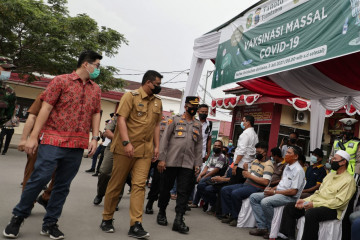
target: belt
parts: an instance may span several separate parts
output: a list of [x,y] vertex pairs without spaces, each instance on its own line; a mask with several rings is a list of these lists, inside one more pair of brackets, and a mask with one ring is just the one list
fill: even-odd
[[12,127],[2,127],[5,129],[15,129]]

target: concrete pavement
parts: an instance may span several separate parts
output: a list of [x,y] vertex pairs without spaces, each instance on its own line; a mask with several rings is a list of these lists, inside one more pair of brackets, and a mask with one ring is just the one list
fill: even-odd
[[[71,187],[70,193],[64,206],[63,212],[59,222],[60,230],[64,232],[66,239],[86,240],[119,239],[134,239],[128,237],[127,233],[129,229],[129,195],[125,194],[120,205],[120,210],[114,214],[115,222],[114,220],[115,233],[103,233],[99,227],[102,218],[103,202],[98,206],[94,206],[92,202],[96,192],[97,179],[84,171],[91,166],[91,159],[84,158],[78,174],[74,180]],[[169,224],[167,227],[157,225],[156,221],[157,207],[154,208],[156,214],[152,215],[144,214],[143,221],[143,228],[150,233],[150,239],[162,240],[177,239],[179,240],[186,239],[208,240],[213,239],[241,239],[245,240],[260,239],[264,239],[261,237],[255,237],[248,234],[249,229],[243,229],[232,227],[222,223],[215,218],[203,213],[201,209],[194,209],[185,215],[185,222],[190,228],[190,234],[184,235],[172,231],[171,228],[175,214],[174,209],[175,205],[175,201],[171,201],[167,212]],[[16,149],[10,148],[5,156],[0,155],[0,230],[2,232],[12,216],[11,212],[13,208],[19,200],[21,192],[21,188],[20,184],[22,180],[26,157],[24,153],[20,153]],[[48,239],[50,238],[40,235],[42,221],[45,211],[42,206],[36,204],[30,217],[26,219],[20,230],[20,234],[19,239],[29,240]]]

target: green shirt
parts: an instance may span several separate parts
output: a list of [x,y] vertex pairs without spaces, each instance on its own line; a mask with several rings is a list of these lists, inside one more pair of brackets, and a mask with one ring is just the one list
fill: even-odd
[[0,126],[1,126],[5,123],[11,119],[14,113],[16,104],[16,95],[14,89],[9,86],[10,85],[1,85],[1,82],[0,85]]

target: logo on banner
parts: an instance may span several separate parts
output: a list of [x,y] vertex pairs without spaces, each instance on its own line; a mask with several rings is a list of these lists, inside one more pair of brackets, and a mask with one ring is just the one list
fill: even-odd
[[[352,17],[354,17],[356,19],[355,24],[356,25],[359,27],[360,27],[360,0],[350,0],[351,6],[351,10]],[[360,45],[360,36],[358,37],[354,39],[349,42],[349,45]],[[343,34],[346,33],[348,26],[347,20],[343,27]],[[358,34],[360,35],[360,33]]]
[[250,14],[247,19],[246,27],[247,29],[251,27],[253,18],[253,14]]
[[259,23],[260,19],[261,8],[258,8],[255,12],[254,24],[257,25]]

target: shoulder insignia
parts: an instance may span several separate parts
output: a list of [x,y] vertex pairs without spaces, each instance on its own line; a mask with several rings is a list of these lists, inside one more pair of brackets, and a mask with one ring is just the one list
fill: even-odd
[[133,91],[131,91],[131,94],[134,96],[141,94],[136,90]]
[[161,101],[161,97],[159,95],[155,94],[154,93],[154,97],[160,99]]
[[179,120],[179,123],[184,123],[184,121],[183,120]]
[[168,125],[170,125],[173,121],[174,120],[170,118],[169,120],[168,118]]

